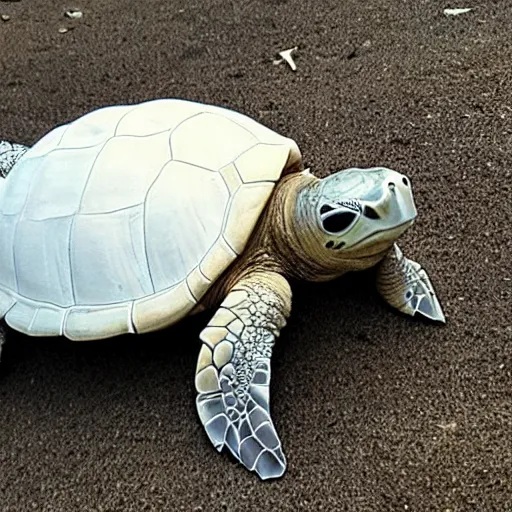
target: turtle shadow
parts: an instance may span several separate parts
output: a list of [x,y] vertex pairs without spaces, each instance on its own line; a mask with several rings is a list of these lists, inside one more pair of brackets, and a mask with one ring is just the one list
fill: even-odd
[[143,381],[148,374],[169,373],[176,376],[193,377],[198,352],[200,348],[199,333],[208,320],[208,314],[203,313],[186,319],[174,326],[158,332],[138,335],[124,335],[109,339],[83,342],[74,342],[63,337],[41,338],[27,336],[9,329],[7,333],[0,369],[0,380],[26,375],[33,379],[44,379],[49,376],[68,375],[70,381],[77,377],[96,379],[101,374],[104,380],[106,375],[112,381],[125,379]]
[[[51,375],[74,380],[79,376],[100,381],[107,379],[120,382],[124,380],[144,382],[148,376],[164,375],[173,381],[192,383],[197,359],[201,344],[198,336],[214,312],[207,311],[184,319],[176,325],[161,331],[139,335],[126,335],[104,340],[81,342],[75,342],[62,338],[34,338],[9,330],[0,365],[0,382],[7,378],[19,378],[44,379]],[[293,356],[293,360],[301,359],[305,363],[311,356],[311,352],[320,349],[328,351],[331,344],[337,350],[348,349],[355,344],[373,343],[367,333],[386,316],[390,322],[397,324],[405,320],[409,326],[424,323],[397,313],[384,303],[377,294],[374,284],[374,274],[371,270],[346,275],[339,279],[325,283],[293,283],[293,298],[292,315],[275,346],[271,365],[278,370],[282,363],[291,359],[288,350]],[[189,385],[190,393],[193,396],[193,385]]]

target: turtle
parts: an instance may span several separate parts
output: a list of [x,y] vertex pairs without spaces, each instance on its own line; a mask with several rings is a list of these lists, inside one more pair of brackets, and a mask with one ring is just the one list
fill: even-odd
[[286,458],[270,414],[269,393],[271,351],[291,312],[291,285],[297,280],[320,282],[338,278],[348,272],[376,268],[376,287],[384,301],[401,312],[444,323],[443,311],[426,271],[419,264],[405,257],[396,240],[413,224],[417,215],[409,177],[387,167],[347,168],[320,179],[305,168],[297,143],[239,112],[222,107],[181,99],[163,98],[136,104],[104,106],[54,129],[30,147],[5,141],[0,143],[0,311],[3,325],[30,336],[60,336],[82,341],[164,329],[187,316],[216,307],[214,314],[200,335],[201,345],[195,374],[196,408],[209,440],[218,451],[225,449],[262,479],[279,478],[286,470]]

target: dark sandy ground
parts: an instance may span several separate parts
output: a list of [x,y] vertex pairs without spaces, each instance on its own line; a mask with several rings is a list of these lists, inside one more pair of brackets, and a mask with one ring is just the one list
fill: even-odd
[[[23,0],[15,3],[0,2],[0,13],[12,16],[0,26],[0,137],[30,144],[51,128],[105,104],[136,102],[157,97],[184,97],[236,108],[298,141],[307,162],[319,176],[350,166],[387,165],[412,176],[421,217],[402,242],[405,252],[428,268],[448,317],[445,328],[413,321],[391,312],[374,293],[370,275],[361,275],[324,285],[301,285],[295,289],[294,314],[273,356],[273,416],[288,455],[289,469],[283,479],[266,484],[211,447],[196,417],[193,384],[199,333],[208,316],[197,317],[161,334],[85,344],[10,336],[0,380],[0,511],[97,511],[188,510],[512,511],[512,340],[511,313],[512,23],[512,3],[508,0],[453,4],[432,0],[250,0],[230,1],[92,0],[82,3]],[[299,44],[296,73],[272,62],[277,52]],[[82,21],[65,21],[63,10],[77,5],[85,10]],[[469,6],[477,9],[455,18],[444,17],[443,8]],[[63,26],[74,29],[63,35],[57,31]]]

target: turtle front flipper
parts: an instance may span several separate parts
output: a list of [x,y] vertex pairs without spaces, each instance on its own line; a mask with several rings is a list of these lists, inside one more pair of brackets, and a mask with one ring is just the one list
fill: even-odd
[[250,470],[255,471],[263,479],[280,477],[286,469],[286,461],[270,415],[269,402],[270,362],[274,342],[290,313],[291,303],[291,292],[288,282],[278,274],[257,273],[243,279],[233,288],[200,336],[203,343],[198,360],[195,383],[198,394],[196,404],[200,418],[211,441],[219,452],[225,445],[236,458]]
[[396,243],[380,264],[377,277],[377,289],[386,302],[400,311],[411,316],[418,314],[435,321],[445,322],[445,317],[430,280],[425,270],[417,263],[405,257]]

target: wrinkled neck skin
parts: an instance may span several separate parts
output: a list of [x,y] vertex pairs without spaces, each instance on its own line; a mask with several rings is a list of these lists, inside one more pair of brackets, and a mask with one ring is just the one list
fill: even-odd
[[301,176],[302,181],[292,185],[286,192],[282,214],[284,226],[278,232],[272,231],[273,251],[277,254],[283,268],[284,275],[290,278],[318,282],[331,280],[337,278],[350,271],[363,270],[376,265],[385,255],[389,249],[389,243],[382,247],[377,245],[375,250],[366,254],[359,251],[334,251],[325,247],[325,236],[323,235],[317,210],[321,194],[321,180],[312,176]]
[[278,183],[243,253],[226,271],[216,284],[207,294],[202,303],[202,307],[210,307],[219,302],[239,280],[254,272],[276,272],[291,280],[324,281],[336,278],[349,271],[365,269],[375,265],[383,258],[385,252],[363,258],[340,258],[339,254],[325,248],[320,234],[316,211],[321,180],[309,174],[294,173],[283,177]]

